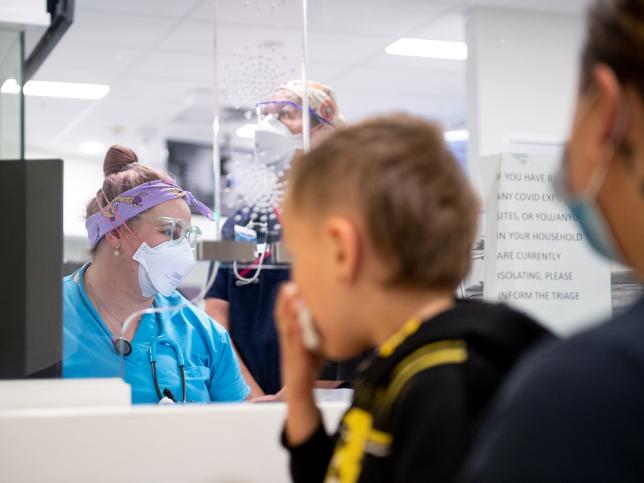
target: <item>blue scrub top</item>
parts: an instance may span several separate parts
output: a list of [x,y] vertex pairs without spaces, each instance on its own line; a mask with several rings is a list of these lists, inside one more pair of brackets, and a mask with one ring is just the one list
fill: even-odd
[[[175,341],[184,352],[187,393],[187,402],[240,401],[245,399],[250,391],[243,378],[227,332],[203,312],[188,302],[176,290],[169,298],[158,293],[154,298],[154,307],[165,307],[187,302],[178,310],[153,314],[144,314],[132,340],[132,353],[123,359],[117,354],[113,346],[111,333],[92,304],[84,288],[84,275],[88,264],[75,273],[64,278],[64,347],[63,376],[73,378],[106,377],[123,377],[132,386],[132,403],[157,403],[158,399],[153,382],[149,352],[152,340],[162,334]],[[157,344],[157,372],[160,389],[169,388],[178,400],[182,397],[181,382],[176,355],[172,348],[163,344]]]

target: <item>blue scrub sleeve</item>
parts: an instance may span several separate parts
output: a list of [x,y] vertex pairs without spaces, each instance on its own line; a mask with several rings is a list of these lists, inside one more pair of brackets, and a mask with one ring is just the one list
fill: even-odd
[[210,387],[210,395],[212,401],[241,401],[247,398],[251,390],[244,380],[241,373],[237,357],[232,348],[232,344],[228,333],[222,329],[219,333],[219,338],[218,357],[211,368],[212,376]]
[[[228,291],[229,281],[229,269],[225,267],[220,265],[217,275],[213,284],[210,288],[206,294],[205,298],[215,298],[224,300],[229,301],[229,295]],[[213,266],[211,263],[210,271],[212,270]],[[210,278],[210,273],[208,279]]]

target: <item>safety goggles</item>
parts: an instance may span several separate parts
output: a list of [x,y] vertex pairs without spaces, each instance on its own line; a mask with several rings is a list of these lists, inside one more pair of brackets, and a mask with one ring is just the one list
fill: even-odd
[[146,218],[140,218],[144,222],[158,227],[162,233],[166,235],[172,244],[179,244],[185,238],[188,242],[190,246],[194,248],[202,235],[202,233],[198,226],[192,225],[185,220],[171,217],[159,216],[160,217]]
[[[298,121],[302,119],[302,106],[296,102],[290,101],[261,101],[256,103],[256,110],[259,123],[268,116],[272,115],[282,122],[294,121]],[[312,125],[325,124],[333,127],[333,124],[320,116],[316,111],[309,107],[309,111],[312,122]]]

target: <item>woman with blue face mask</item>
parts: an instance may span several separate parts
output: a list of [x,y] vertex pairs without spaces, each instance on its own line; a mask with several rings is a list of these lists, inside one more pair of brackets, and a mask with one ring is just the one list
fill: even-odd
[[[104,163],[105,181],[88,205],[86,225],[91,248],[92,261],[64,279],[64,377],[123,377],[132,387],[132,400],[136,403],[156,403],[163,399],[179,402],[240,401],[247,397],[249,390],[243,379],[227,332],[203,312],[189,303],[176,290],[195,264],[192,247],[200,233],[197,227],[192,227],[190,205],[211,220],[213,213],[190,193],[183,190],[167,175],[139,164],[135,152],[121,146],[113,146],[107,152]],[[144,313],[123,326],[131,314],[153,307],[161,310],[157,313]]]
[[[605,324],[535,353],[508,382],[495,410],[470,458],[463,481],[490,482],[511,481],[534,482],[644,481],[644,311],[644,299],[640,299],[629,309]],[[600,0],[590,9],[587,38],[581,64],[581,84],[576,111],[557,190],[576,217],[589,244],[603,257],[629,265],[640,280],[644,280],[644,0]]]

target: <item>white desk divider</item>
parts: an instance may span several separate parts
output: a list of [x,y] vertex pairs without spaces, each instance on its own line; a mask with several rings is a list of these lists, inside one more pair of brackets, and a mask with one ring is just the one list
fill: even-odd
[[[118,481],[122,482],[285,483],[290,481],[287,454],[279,443],[285,414],[285,403],[237,403],[239,404],[177,405],[160,406],[150,405],[93,408],[87,407],[0,410],[0,481],[36,482],[95,483]],[[347,406],[347,402],[322,402],[320,406],[327,429],[334,430]]]
[[129,385],[119,378],[96,378],[94,379],[44,379],[4,380],[0,381],[0,411],[8,409],[87,407],[109,406],[114,407],[131,406],[131,390]]

